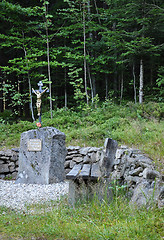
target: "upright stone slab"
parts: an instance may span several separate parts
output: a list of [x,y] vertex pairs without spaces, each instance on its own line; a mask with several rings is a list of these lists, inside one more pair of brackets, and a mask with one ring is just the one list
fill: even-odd
[[114,165],[114,161],[116,153],[116,152],[118,145],[117,141],[110,138],[106,138],[104,145],[104,150],[103,150],[100,162],[100,166],[102,174],[102,176],[106,177],[107,178],[109,177],[112,171],[113,165]]
[[65,134],[56,129],[52,127],[38,128],[40,129],[31,130],[22,133],[21,137],[19,155],[19,163],[18,176],[16,182],[17,183],[45,184],[62,182],[65,178],[64,164],[67,151],[65,145]]

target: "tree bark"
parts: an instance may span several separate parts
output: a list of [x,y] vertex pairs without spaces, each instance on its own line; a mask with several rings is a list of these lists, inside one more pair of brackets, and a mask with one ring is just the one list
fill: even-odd
[[67,76],[66,78],[67,74],[66,69],[65,67],[64,74],[65,88],[65,108],[67,108]]
[[86,58],[86,31],[85,27],[86,29],[85,22],[85,0],[83,2],[83,36],[84,44],[83,49],[84,47],[83,51],[84,49],[84,82],[85,88],[86,100],[88,106],[89,103],[87,88],[87,75],[86,77],[87,73]]
[[136,83],[135,70],[135,65],[133,61],[133,79],[134,93],[134,97],[135,105],[137,103],[136,96]]
[[5,80],[3,80],[3,111],[7,110],[6,109],[6,97],[5,94],[6,96],[5,89]]
[[87,68],[88,70],[88,75],[91,89],[91,99],[93,105],[94,100],[94,96],[93,87],[91,75],[90,70],[89,63]]
[[139,103],[142,104],[143,102],[143,79],[144,75],[143,64],[143,59],[141,59],[140,62],[140,80],[139,95]]
[[109,96],[108,95],[108,77],[106,73],[105,74],[105,87],[106,95],[105,93],[106,97],[105,95],[106,99],[107,100]]
[[121,83],[120,96],[120,105],[121,103],[121,102],[123,98],[123,87],[124,81],[123,74],[123,70],[121,73]]
[[31,81],[30,77],[29,68],[28,62],[27,53],[24,43],[24,32],[22,32],[23,36],[23,48],[26,61],[27,73],[28,82],[29,88],[30,102],[30,109],[32,116],[33,121],[35,121],[33,109],[32,93],[31,88]]
[[48,68],[48,72],[49,88],[50,103],[50,107],[51,119],[53,118],[52,109],[52,92],[51,85],[52,87],[51,80],[51,76],[50,61],[49,46],[49,36],[48,29],[47,14],[47,7],[46,3],[44,3],[45,11],[45,25],[46,35],[47,51],[47,58]]

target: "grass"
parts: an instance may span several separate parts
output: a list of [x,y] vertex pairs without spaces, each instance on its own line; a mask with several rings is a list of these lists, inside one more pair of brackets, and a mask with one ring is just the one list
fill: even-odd
[[[164,104],[160,103],[149,103],[140,105],[136,105],[130,102],[123,106],[112,104],[114,103],[108,101],[95,108],[87,107],[79,111],[75,111],[71,109],[57,109],[53,113],[53,119],[50,118],[50,113],[48,112],[44,113],[42,117],[42,126],[53,126],[66,134],[66,145],[95,146],[99,147],[103,146],[105,138],[110,137],[118,141],[119,144],[124,144],[129,146],[138,148],[149,155],[153,159],[154,159],[158,168],[160,169],[164,162],[164,136],[163,132],[164,126]],[[36,122],[22,121],[13,124],[5,123],[5,119],[0,119],[0,149],[15,147],[19,147],[20,138],[21,132],[36,128]]]
[[116,202],[116,198],[109,204],[104,201],[100,204],[95,198],[92,202],[78,204],[73,210],[67,203],[66,198],[57,203],[54,202],[54,205],[51,211],[46,211],[46,207],[44,207],[44,212],[40,213],[29,214],[25,213],[21,214],[4,208],[0,208],[0,237],[3,233],[5,240],[10,238],[15,239],[28,239],[67,240],[65,239],[72,240],[94,240],[96,239],[103,240],[107,239],[112,240],[133,240],[145,239],[149,240],[160,239],[164,238],[163,226],[164,212],[155,207],[148,210],[146,208],[136,209],[130,206],[125,198],[119,196]]
[[[69,206],[67,202],[67,198],[63,198],[60,202],[55,202],[51,203],[52,209],[49,205],[28,206],[28,212],[19,213],[12,210],[0,207],[0,239],[6,240],[11,239],[18,240],[22,239],[53,240],[102,240],[106,239],[111,240],[156,240],[164,239],[163,223],[164,215],[163,209],[159,209],[155,206],[148,209],[144,208],[136,209],[130,205],[124,195],[118,194],[110,204],[106,201],[99,203],[96,198],[92,201],[88,202],[78,203],[74,209]],[[103,146],[106,137],[110,137],[118,141],[119,144],[125,144],[131,147],[137,147],[150,155],[155,161],[158,168],[162,171],[162,165],[164,158],[164,136],[163,132],[164,126],[163,112],[164,104],[150,103],[141,106],[129,103],[125,106],[118,106],[110,102],[106,102],[97,108],[93,109],[88,107],[82,111],[74,111],[70,109],[57,109],[53,112],[54,118],[50,119],[50,113],[44,113],[42,118],[43,122],[43,126],[52,126],[62,131],[66,134],[66,145],[94,146]],[[1,149],[15,147],[19,146],[21,132],[36,128],[36,123],[32,123],[27,121],[21,121],[17,123],[10,124],[1,119],[0,122],[0,137]]]

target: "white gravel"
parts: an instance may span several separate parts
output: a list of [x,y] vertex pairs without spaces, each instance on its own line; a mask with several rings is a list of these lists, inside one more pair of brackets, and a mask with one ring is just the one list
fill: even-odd
[[53,184],[44,185],[36,184],[15,184],[15,181],[12,181],[0,180],[0,206],[3,206],[8,207],[12,209],[22,211],[22,210],[26,210],[26,206],[30,204],[33,204],[49,202],[60,199],[60,197],[68,193],[68,182],[65,182]]

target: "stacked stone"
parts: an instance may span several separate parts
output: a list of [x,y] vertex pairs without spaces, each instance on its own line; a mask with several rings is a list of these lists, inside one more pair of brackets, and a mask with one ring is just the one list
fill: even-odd
[[14,149],[12,150],[0,151],[0,178],[3,179],[15,179],[17,175],[18,169],[18,153],[16,149],[14,151]]
[[81,163],[85,164],[90,163],[94,163],[100,161],[101,158],[102,148],[92,147],[84,147],[74,146],[71,146],[67,147],[67,154],[65,164],[65,170],[66,174],[77,164],[81,164]]
[[127,186],[127,188],[132,197],[130,202],[134,202],[138,205],[148,204],[146,203],[151,200],[158,202],[159,207],[164,205],[164,193],[163,176],[159,172],[155,170],[155,166],[152,160],[144,154],[139,150],[134,149],[130,149],[125,146],[121,146],[121,147],[117,149],[116,156],[114,164],[114,168],[111,174],[111,179],[119,181],[121,185]]
[[[164,177],[159,172],[155,170],[155,166],[153,161],[139,150],[135,149],[128,148],[127,146],[122,146],[117,149],[116,154],[112,170],[110,176],[111,180],[116,180],[122,185],[127,186],[129,196],[131,196],[131,202],[140,205],[147,204],[148,201],[152,200],[157,203],[159,207],[164,207]],[[85,164],[90,163],[101,162],[103,156],[104,148],[90,147],[69,146],[67,149],[67,154],[66,159],[64,165],[66,174],[77,164]],[[11,149],[13,150],[0,151],[0,178],[5,179],[15,179],[17,175],[18,169],[18,149]]]

